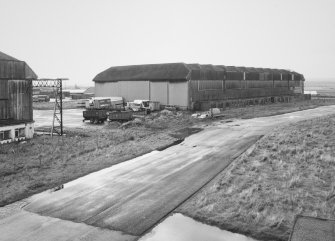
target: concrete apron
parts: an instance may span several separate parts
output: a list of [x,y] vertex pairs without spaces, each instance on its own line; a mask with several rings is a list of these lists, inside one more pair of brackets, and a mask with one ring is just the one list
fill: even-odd
[[[54,192],[46,192],[35,195],[27,199],[28,204],[21,213],[1,220],[0,225],[0,234],[6,233],[6,230],[13,229],[17,231],[11,235],[30,235],[31,240],[43,240],[46,227],[41,224],[45,222],[53,222],[72,230],[74,222],[85,226],[88,233],[92,226],[99,227],[99,230],[104,232],[109,231],[114,240],[131,240],[143,234],[168,215],[178,206],[202,187],[263,135],[279,125],[294,123],[301,120],[309,119],[335,113],[335,106],[329,106],[276,116],[242,120],[224,124],[217,122],[198,133],[186,138],[184,142],[160,152],[157,151],[88,175],[68,183],[64,185],[64,189]],[[56,240],[51,238],[67,229],[59,228],[57,232],[49,232],[48,240]],[[34,227],[29,228],[25,223],[35,223],[39,223],[38,233],[34,232]],[[9,234],[6,239],[1,240],[13,240]],[[57,237],[57,240],[67,240],[65,235],[64,239]],[[22,222],[22,215],[27,222]],[[73,236],[79,237],[80,233]]]

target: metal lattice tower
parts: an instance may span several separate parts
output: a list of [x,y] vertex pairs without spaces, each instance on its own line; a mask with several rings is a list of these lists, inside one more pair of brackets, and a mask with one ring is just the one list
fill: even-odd
[[62,81],[67,80],[69,79],[65,78],[58,78],[56,79],[41,79],[33,80],[33,87],[52,87],[54,88],[55,96],[55,102],[53,115],[53,119],[51,131],[51,137],[55,134],[62,136],[63,134],[63,110],[62,103],[63,105],[62,86]]

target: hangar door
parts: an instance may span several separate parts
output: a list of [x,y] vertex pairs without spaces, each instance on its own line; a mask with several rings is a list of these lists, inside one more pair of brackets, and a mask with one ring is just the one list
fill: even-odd
[[119,81],[119,90],[120,96],[122,96],[125,100],[126,101],[143,100],[148,100],[149,98],[149,81],[139,81],[135,80],[137,81]]
[[98,97],[119,97],[121,93],[120,94],[120,90],[118,82],[95,82],[95,96]]
[[188,82],[184,81],[186,82],[170,82],[169,85],[169,90],[168,94],[169,94],[168,98],[169,102],[169,105],[175,105],[186,108],[188,107]]
[[158,101],[163,105],[168,105],[168,84],[170,84],[166,81],[162,82],[158,82],[154,81],[156,82],[150,82],[150,100],[154,101]]

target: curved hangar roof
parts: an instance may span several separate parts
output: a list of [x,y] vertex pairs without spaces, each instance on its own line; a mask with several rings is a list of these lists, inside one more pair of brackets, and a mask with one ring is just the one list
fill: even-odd
[[217,65],[204,65],[196,64],[174,63],[166,63],[164,64],[132,65],[128,66],[120,66],[112,67],[98,74],[93,80],[96,82],[107,82],[131,80],[149,80],[153,81],[166,80],[182,81],[189,80],[222,80],[227,73],[230,79],[241,79],[242,74],[243,72],[250,73],[254,73],[293,74],[299,76],[299,79],[304,79],[302,74],[281,69],[269,69],[246,67],[240,67]]
[[27,79],[37,79],[37,76],[31,68],[23,61],[21,61],[2,52],[0,52],[0,80],[3,79],[14,79],[18,80]]

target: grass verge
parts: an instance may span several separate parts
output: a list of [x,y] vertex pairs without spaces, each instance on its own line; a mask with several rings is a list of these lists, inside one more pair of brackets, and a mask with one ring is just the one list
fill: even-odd
[[276,129],[256,143],[253,150],[249,153],[241,156],[210,184],[176,211],[203,222],[231,231],[245,234],[260,240],[278,240],[283,241],[288,239],[293,223],[295,215],[299,214],[325,218],[335,218],[335,134],[335,115],[301,122]]

